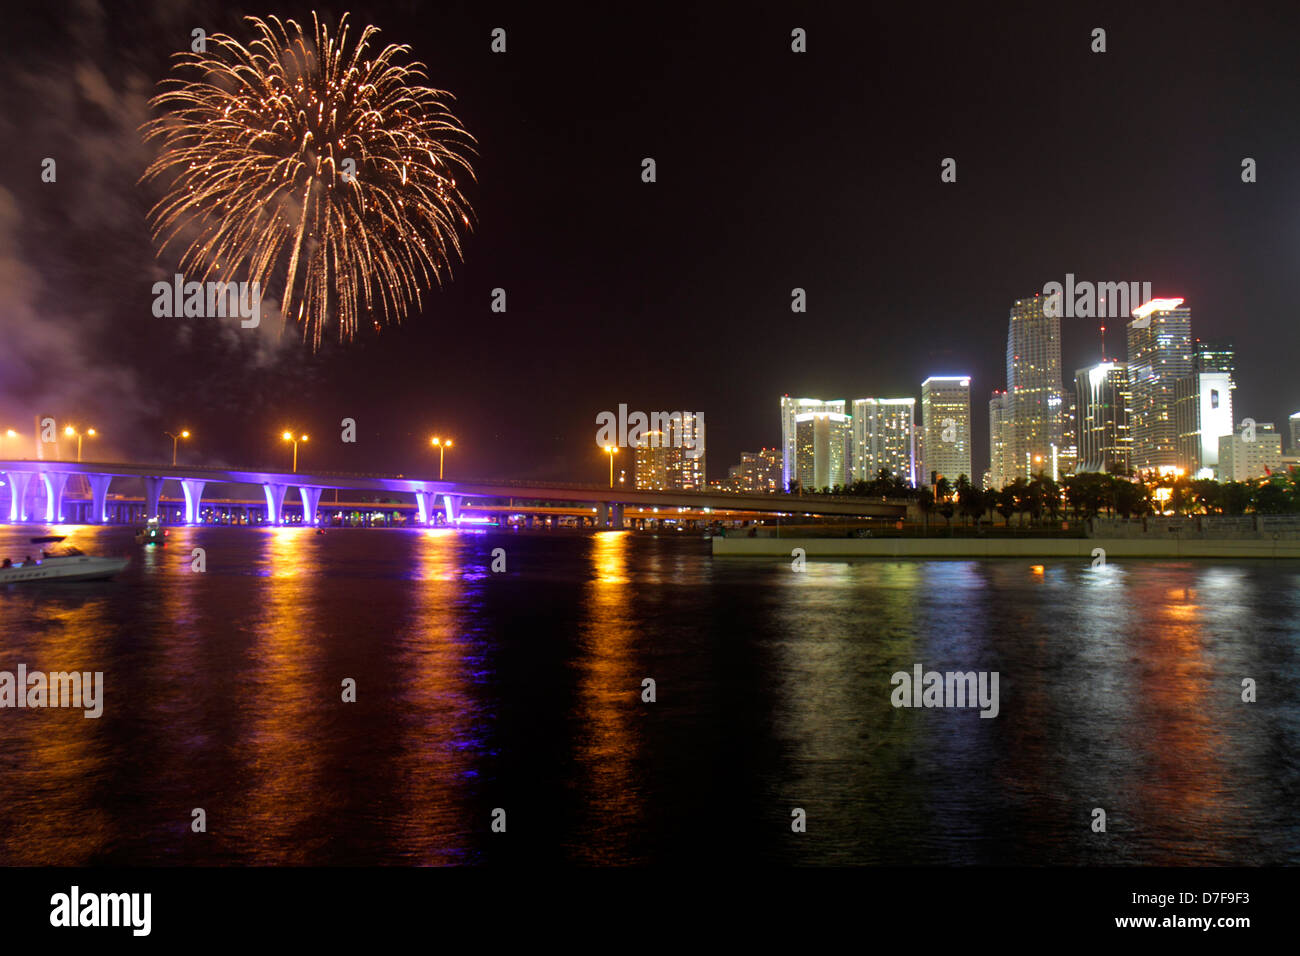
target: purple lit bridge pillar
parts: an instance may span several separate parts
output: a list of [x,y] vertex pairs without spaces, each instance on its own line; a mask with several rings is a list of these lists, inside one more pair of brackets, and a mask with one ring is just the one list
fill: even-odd
[[86,475],[92,494],[92,511],[88,521],[92,523],[107,523],[106,503],[108,490],[113,476],[107,475]]
[[606,528],[609,524],[609,504],[603,501],[598,503],[597,508],[597,512],[595,520],[597,528]]
[[160,477],[143,477],[142,480],[144,484],[146,504],[146,520],[159,517],[159,505],[164,479]]
[[67,473],[60,472],[54,473],[44,472],[42,476],[46,487],[46,510],[45,521],[51,523],[59,523],[63,521],[62,508],[62,499],[68,476]]
[[463,496],[457,495],[449,495],[445,494],[442,496],[445,515],[448,525],[454,525],[459,521]]
[[268,483],[262,486],[266,497],[268,512],[268,519],[273,525],[278,526],[282,524],[281,513],[284,499],[288,485]]
[[428,490],[417,490],[415,494],[420,523],[427,526],[433,523],[435,518],[434,512],[436,492]]
[[300,486],[299,491],[303,508],[303,524],[315,526],[317,522],[317,510],[322,489],[318,488]]
[[26,498],[28,489],[33,473],[12,471],[6,474],[11,497],[9,520],[13,522],[24,522],[28,520],[26,508]]
[[201,480],[193,479],[181,479],[181,485],[185,500],[185,524],[193,524],[198,522],[200,515],[201,496],[206,482]]

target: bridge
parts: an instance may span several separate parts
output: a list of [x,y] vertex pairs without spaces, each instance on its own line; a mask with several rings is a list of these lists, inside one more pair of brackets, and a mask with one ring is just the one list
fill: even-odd
[[[167,465],[0,459],[1,496],[8,497],[7,517],[10,522],[62,523],[74,502],[88,523],[110,523],[110,489],[115,481],[119,488],[134,486],[144,507],[138,518],[159,517],[164,481],[178,481],[184,498],[183,519],[186,524],[199,523],[204,492],[212,485],[256,485],[264,491],[266,523],[282,524],[287,490],[296,487],[302,506],[302,523],[316,525],[322,492],[329,490],[407,497],[406,508],[414,507],[421,525],[437,524],[440,512],[447,524],[460,524],[467,501],[473,500],[489,511],[508,510],[518,502],[521,510],[540,515],[548,509],[528,502],[562,506],[554,510],[571,515],[578,506],[594,510],[591,526],[623,528],[628,508],[644,517],[671,518],[684,511],[694,516],[723,517],[807,516],[903,519],[907,513],[907,501],[839,496],[675,491],[651,491],[569,483],[485,479],[452,481],[413,475],[285,472]],[[90,492],[79,496],[64,496],[70,478],[83,478]],[[135,520],[138,516],[117,508],[119,520]]]

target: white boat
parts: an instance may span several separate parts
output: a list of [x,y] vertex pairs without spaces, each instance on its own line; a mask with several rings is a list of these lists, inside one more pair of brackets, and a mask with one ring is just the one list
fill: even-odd
[[[6,558],[0,569],[0,584],[55,580],[66,582],[104,580],[111,578],[125,568],[129,562],[129,558],[110,558],[87,555],[75,547],[68,546],[52,550],[42,550],[40,559],[27,558],[20,564]],[[63,541],[63,537],[51,536],[30,539],[33,544]]]

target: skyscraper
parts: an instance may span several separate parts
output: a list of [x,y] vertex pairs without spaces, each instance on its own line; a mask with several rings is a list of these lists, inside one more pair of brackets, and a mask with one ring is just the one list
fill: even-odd
[[641,490],[676,490],[701,491],[706,489],[706,440],[695,413],[685,412],[669,418],[667,432],[654,431],[643,434],[635,449],[636,487]]
[[1178,446],[1178,466],[1191,476],[1209,472],[1205,477],[1212,475],[1218,464],[1219,437],[1233,431],[1232,390],[1236,387],[1232,375],[1235,368],[1235,354],[1230,342],[1206,342],[1198,339],[1193,342],[1192,374],[1175,382],[1175,426]]
[[787,490],[798,475],[796,440],[796,415],[808,413],[830,413],[844,415],[846,411],[844,400],[823,400],[815,398],[793,398],[786,395],[781,398],[781,413],[783,468],[782,476],[783,490]]
[[804,490],[820,490],[844,485],[848,484],[852,437],[850,417],[841,413],[829,412],[804,412],[795,416],[796,438],[796,479]]
[[924,433],[924,459],[919,483],[930,485],[936,473],[954,483],[961,474],[971,477],[970,376],[931,376],[922,383],[922,426]]
[[1300,454],[1300,412],[1296,412],[1289,416],[1291,449],[1292,454]]
[[1122,362],[1107,361],[1076,372],[1076,399],[1078,430],[1078,458],[1076,472],[1096,472],[1127,471],[1131,465],[1131,442],[1129,434],[1129,402],[1127,366]]
[[915,398],[870,398],[854,400],[853,405],[852,480],[873,481],[881,468],[911,484],[916,485],[916,460],[913,436],[915,421]]
[[1006,409],[1009,432],[1009,444],[1006,456],[1009,478],[1020,476],[1028,478],[1041,471],[1050,471],[1054,447],[1058,452],[1064,445],[1064,406],[1061,364],[1060,315],[1047,315],[1044,311],[1046,296],[1035,295],[1015,300],[1010,311],[1006,355],[1007,382]]
[[1077,472],[1078,454],[1078,410],[1077,397],[1072,390],[1067,390],[1063,396],[1062,433],[1061,445],[1057,449],[1056,460],[1053,465],[1052,476],[1055,481],[1063,474],[1071,474]]
[[989,489],[999,490],[1011,481],[1007,459],[1010,439],[1007,409],[1007,391],[995,389],[989,402],[990,440],[990,462],[986,484]]
[[1132,438],[1132,467],[1137,471],[1175,468],[1179,463],[1175,414],[1176,382],[1192,373],[1192,348],[1190,329],[1190,309],[1181,307],[1183,298],[1156,298],[1133,310],[1133,320],[1127,324],[1128,371],[1131,395],[1130,431]]

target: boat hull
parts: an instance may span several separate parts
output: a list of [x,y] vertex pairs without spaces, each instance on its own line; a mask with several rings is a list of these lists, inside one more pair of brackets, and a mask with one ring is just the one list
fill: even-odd
[[107,580],[124,570],[130,560],[125,558],[108,558],[80,557],[73,559],[49,559],[35,565],[0,568],[0,585],[14,583],[63,582],[74,582]]

